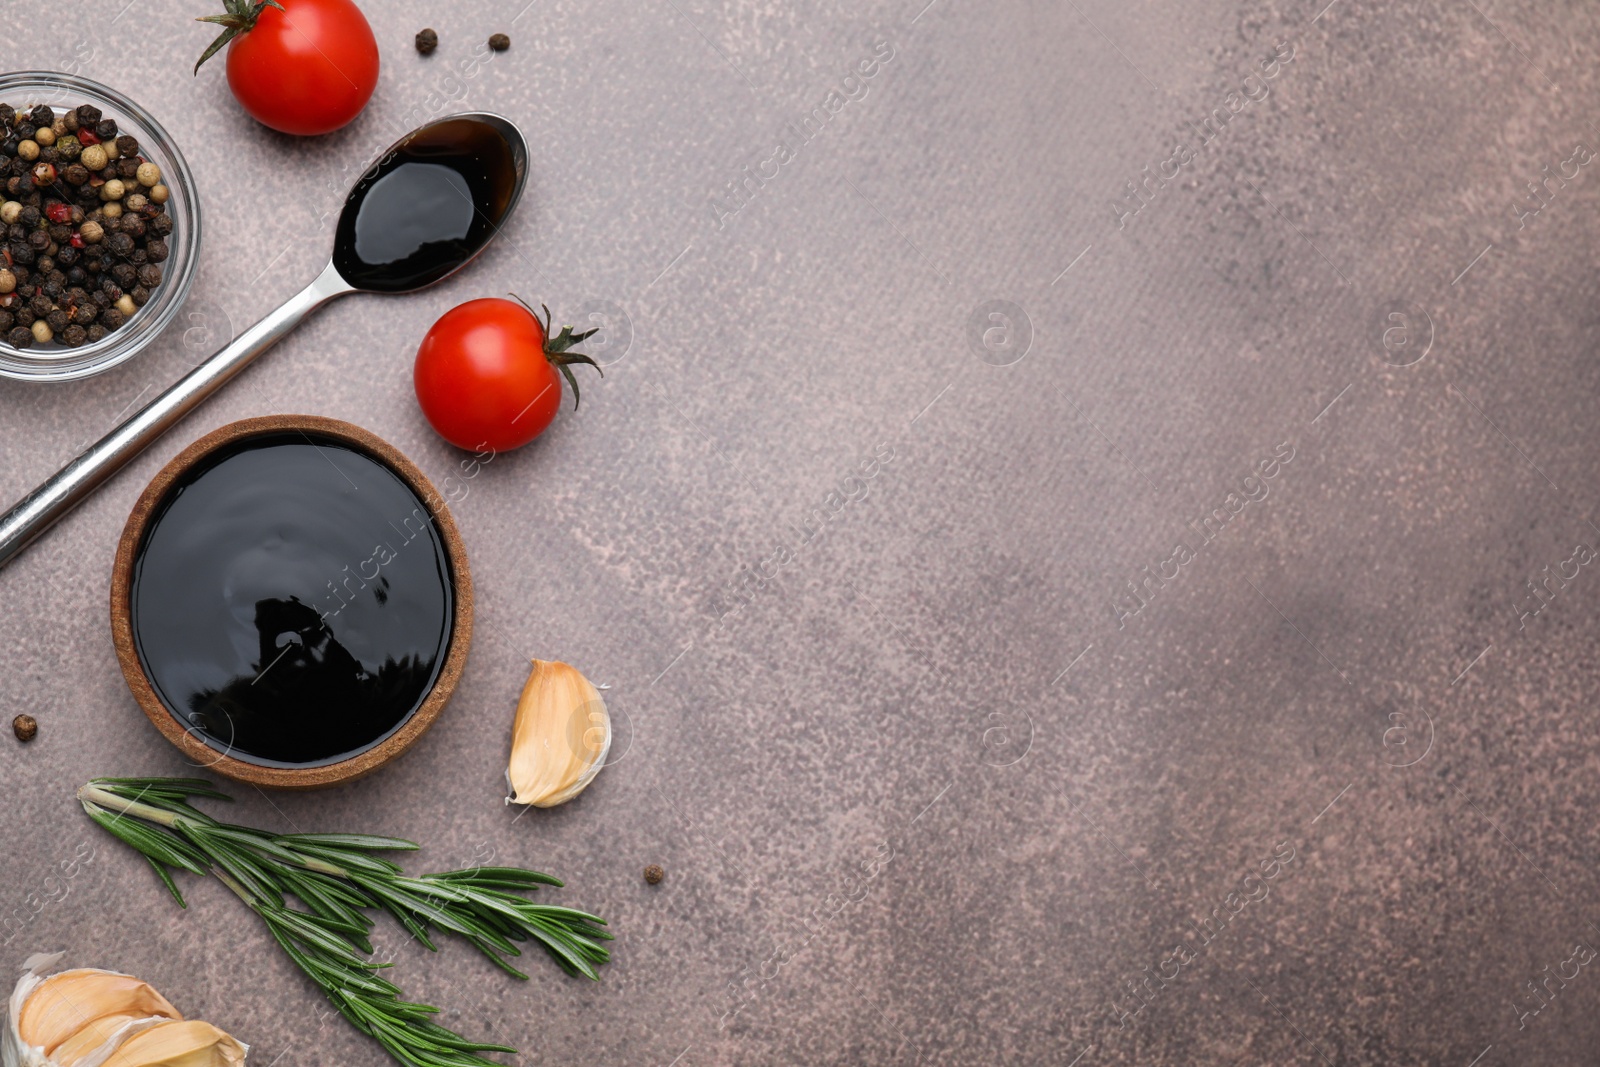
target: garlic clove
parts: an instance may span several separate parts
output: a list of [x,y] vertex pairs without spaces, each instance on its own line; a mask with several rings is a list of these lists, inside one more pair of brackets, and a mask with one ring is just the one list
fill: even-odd
[[114,1014],[101,1017],[86,1025],[56,1047],[51,1056],[57,1067],[93,1067],[108,1058],[124,1040],[135,1033],[167,1021],[159,1017],[143,1017],[126,1014]]
[[16,1033],[25,1044],[43,1050],[46,1056],[53,1056],[58,1046],[88,1024],[109,1015],[156,1016],[179,1021],[183,1017],[169,1002],[145,982],[129,976],[96,969],[76,969],[59,973],[39,983],[27,996],[16,1016]]
[[514,722],[507,778],[511,793],[506,802],[550,808],[572,799],[585,789],[602,768],[611,743],[610,718],[600,693],[578,670],[562,662],[533,660],[533,667],[520,697]]
[[154,1026],[125,1040],[111,1056],[103,1062],[102,1067],[238,1067],[245,1062],[248,1049],[217,1027],[203,1021],[171,1021]]

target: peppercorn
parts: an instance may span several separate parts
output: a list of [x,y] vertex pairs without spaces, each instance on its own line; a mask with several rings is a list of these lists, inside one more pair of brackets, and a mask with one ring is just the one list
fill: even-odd
[[42,317],[48,314],[53,308],[53,302],[47,297],[40,293],[34,295],[28,302],[29,309],[38,317]]
[[33,716],[25,714],[18,714],[13,721],[13,733],[19,741],[25,743],[32,741],[37,734],[38,728],[37,720]]
[[100,187],[100,198],[107,201],[120,200],[125,193],[125,186],[121,179],[113,178]]
[[27,161],[31,162],[37,159],[40,151],[40,145],[35,141],[31,139],[27,139],[18,143],[17,152],[18,157]]
[[57,139],[54,150],[61,161],[69,162],[78,158],[83,148],[76,139],[69,136]]
[[[33,342],[33,333],[27,326],[19,325],[10,330],[7,336],[7,342],[11,347],[21,349],[30,347]],[[20,322],[20,315],[18,321]]]
[[57,175],[56,168],[49,162],[41,161],[32,169],[31,174],[35,185],[48,187],[55,183]]
[[11,105],[0,103],[0,126],[8,127],[14,124],[16,117],[15,109]]
[[73,312],[72,317],[75,324],[86,327],[92,325],[98,317],[99,309],[86,296],[84,300],[80,301]]
[[137,307],[142,307],[149,301],[151,294],[149,288],[143,285],[138,285],[130,291],[129,295]]
[[56,136],[54,131],[49,127],[44,127],[37,130],[34,135],[33,140],[43,149],[47,149],[53,146],[56,141]]
[[147,188],[152,187],[160,182],[162,175],[160,167],[155,163],[146,161],[137,165],[135,176],[139,183]]
[[644,870],[644,878],[647,883],[653,885],[659,884],[663,880],[665,873],[663,867],[653,864],[648,866]]
[[145,236],[147,224],[144,220],[136,215],[126,214],[119,220],[119,231],[136,239]]
[[79,127],[79,121],[76,109],[73,109],[66,112],[63,117],[59,120],[68,133],[75,133]]
[[[25,305],[18,305],[13,313],[19,327],[31,328],[36,318],[33,312]],[[29,331],[31,338],[31,329]]]
[[13,292],[16,288],[17,283],[17,279],[14,273],[8,269],[0,269],[0,294],[5,294]]
[[103,310],[110,307],[113,301],[109,294],[102,289],[96,289],[90,295],[90,303],[98,310]]
[[148,238],[145,248],[149,262],[156,264],[166,261],[170,254],[168,246],[164,239],[157,237]]
[[137,268],[127,263],[120,263],[112,268],[111,273],[116,284],[124,289],[131,288],[137,281]]
[[164,184],[158,184],[150,188],[148,196],[152,202],[159,205],[166,203],[170,195],[168,187]]
[[41,230],[35,230],[29,235],[27,244],[37,253],[47,254],[51,241],[48,232]]
[[61,247],[55,258],[59,266],[70,269],[76,264],[81,253],[78,247],[69,244]]
[[107,165],[108,157],[103,146],[96,144],[82,149],[78,159],[89,172],[96,172],[101,170]]
[[102,203],[102,212],[105,219],[110,220],[119,219],[124,211],[120,203],[115,201]]
[[84,185],[89,179],[88,169],[80,163],[75,162],[68,165],[61,171],[61,176],[67,184],[76,187]]
[[159,266],[148,263],[138,268],[137,275],[139,284],[149,288],[154,288],[160,285],[163,279],[163,272]]
[[126,256],[132,252],[134,243],[132,237],[126,233],[120,231],[110,235],[105,242],[111,253],[118,256]]
[[136,176],[139,165],[137,158],[128,158],[124,157],[116,162],[115,167],[117,177],[121,179],[126,183],[131,183]]
[[488,43],[491,50],[498,52],[502,52],[510,48],[510,38],[505,33],[496,33],[489,38]]
[[46,323],[53,333],[60,333],[68,327],[70,320],[66,312],[58,308],[51,311],[44,318]]
[[93,344],[104,338],[110,332],[104,327],[97,324],[88,327],[86,331],[86,338],[89,343]]
[[41,344],[49,343],[53,338],[54,334],[48,323],[43,318],[37,318],[31,328],[34,339]]
[[122,134],[115,139],[115,143],[122,156],[129,157],[138,156],[140,144],[132,135]]
[[19,139],[30,139],[38,129],[32,122],[22,121],[16,124],[15,131]]
[[431,28],[426,28],[416,33],[415,38],[415,47],[420,54],[427,55],[431,54],[436,50],[438,43],[438,34]]
[[99,322],[109,330],[115,330],[124,325],[126,318],[122,312],[115,307],[111,307],[101,312]]
[[169,215],[161,214],[149,220],[149,232],[159,237],[168,237],[173,231],[173,221]]
[[122,202],[124,206],[125,211],[130,212],[142,213],[149,203],[148,196],[140,191],[126,196]]
[[22,204],[18,201],[7,201],[0,205],[0,222],[8,226],[17,222],[23,209]]
[[112,119],[103,119],[95,124],[94,131],[101,142],[114,142],[118,134],[118,127],[116,121]]
[[137,308],[129,294],[124,293],[118,300],[113,308],[125,317],[130,317],[136,312]]
[[13,242],[7,247],[13,265],[31,266],[36,258],[35,251],[28,242]]
[[76,114],[80,127],[93,127],[100,122],[102,115],[101,110],[94,105],[87,104],[76,107]]
[[13,314],[8,310],[0,308],[0,336],[2,336],[12,328],[15,322]]
[[85,328],[77,323],[73,323],[60,332],[62,341],[70,347],[80,347],[85,341],[87,336]]
[[84,222],[79,230],[79,234],[88,245],[98,244],[104,237],[104,231],[102,225],[96,221],[90,220]]

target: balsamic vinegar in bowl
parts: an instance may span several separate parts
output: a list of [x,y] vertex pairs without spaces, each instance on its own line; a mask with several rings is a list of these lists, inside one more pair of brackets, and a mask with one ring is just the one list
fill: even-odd
[[281,428],[283,421],[343,424],[290,416],[246,421],[267,426],[250,433],[227,427],[187,450],[146,491],[129,522],[113,583],[113,626],[125,675],[148,716],[198,763],[261,785],[325,785],[365,773],[408,746],[431,723],[458,676],[470,630],[470,584],[459,540],[439,498],[403,457],[316,427]]

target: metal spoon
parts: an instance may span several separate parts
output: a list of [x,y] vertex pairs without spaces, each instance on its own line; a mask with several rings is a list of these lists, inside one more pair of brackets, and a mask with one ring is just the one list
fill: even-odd
[[[351,189],[341,212],[331,261],[315,281],[235,339],[44,482],[0,518],[0,568],[6,565],[34,540],[177,422],[330,299],[353,292],[402,293],[424,288],[460,270],[485,248],[520,198],[527,174],[527,144],[512,122],[487,112],[449,116],[419,128],[391,146]],[[411,226],[396,227],[380,208],[404,203]],[[409,238],[424,237],[429,226],[444,227],[443,237],[407,249]],[[454,178],[448,161],[464,165]],[[467,207],[453,201],[457,195],[467,201]],[[429,195],[436,210],[426,210]]]

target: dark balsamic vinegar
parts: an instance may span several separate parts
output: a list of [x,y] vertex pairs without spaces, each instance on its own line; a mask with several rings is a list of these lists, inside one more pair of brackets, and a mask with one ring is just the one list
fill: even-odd
[[337,762],[371,748],[398,729],[424,701],[443,666],[454,621],[454,595],[446,549],[425,504],[389,466],[332,438],[297,433],[259,436],[213,453],[171,488],[148,525],[136,559],[131,594],[132,629],[141,663],[163,703],[179,721],[217,751],[258,765],[304,767]]
[[364,175],[351,190],[337,225],[333,261],[340,274],[358,289],[377,292],[404,292],[425,286],[444,277],[475,255],[490,239],[512,205],[518,180],[517,159],[506,139],[491,123],[461,116],[431,124],[408,137]]

